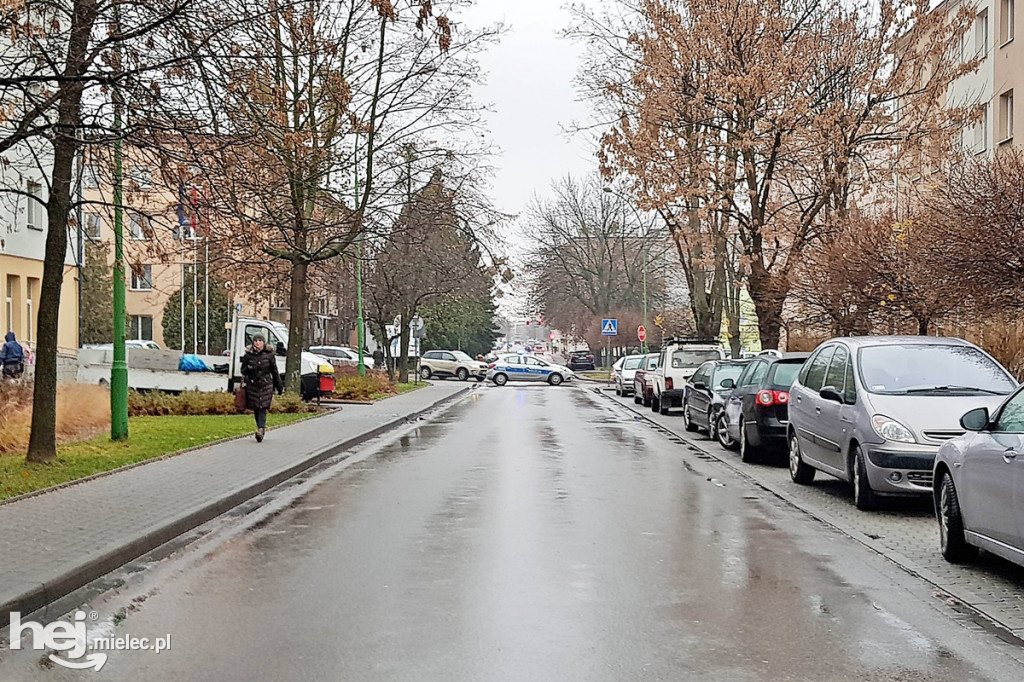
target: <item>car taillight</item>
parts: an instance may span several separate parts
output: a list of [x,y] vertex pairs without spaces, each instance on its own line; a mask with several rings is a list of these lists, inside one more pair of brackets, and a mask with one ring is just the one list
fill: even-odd
[[669,390],[673,389],[674,387],[673,379],[671,377],[667,377],[666,380],[666,388]]
[[594,358],[594,356],[592,355],[588,355],[587,358],[589,360],[593,360]]
[[492,363],[488,365],[488,369],[493,369],[496,365],[496,363]]
[[758,392],[757,397],[757,402],[763,406],[782,405],[788,404],[789,398],[788,392],[771,390],[763,390]]

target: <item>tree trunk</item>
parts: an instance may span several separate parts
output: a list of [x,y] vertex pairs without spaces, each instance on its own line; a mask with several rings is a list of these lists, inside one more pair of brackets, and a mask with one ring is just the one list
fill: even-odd
[[71,169],[77,146],[73,139],[60,136],[54,144],[54,165],[51,183],[51,191],[47,206],[47,233],[45,243],[44,268],[38,309],[37,346],[31,434],[26,458],[28,462],[39,463],[53,461],[56,457],[56,409],[58,330],[59,312],[67,246],[67,220],[71,202],[70,193]]
[[918,327],[918,335],[927,336],[929,333],[930,321],[930,317],[917,317]]
[[398,371],[397,373],[399,382],[408,382],[408,359],[410,340],[410,331],[409,326],[404,320],[413,318],[411,313],[407,319],[405,315],[402,316],[403,325],[401,329],[400,343],[398,365]]
[[730,281],[728,288],[724,309],[728,321],[729,341],[732,357],[738,359],[742,350],[742,333],[740,324],[741,310],[741,288]]
[[[81,114],[82,84],[70,81],[62,86],[63,91],[58,109],[58,122],[53,143],[54,162],[51,174],[50,193],[47,203],[47,233],[45,243],[44,266],[38,310],[36,337],[37,348],[31,429],[26,461],[36,463],[56,460],[56,413],[58,321],[67,247],[67,230],[71,199],[72,166],[79,146],[76,136]],[[75,5],[64,71],[67,76],[72,77],[82,72],[90,37],[96,18],[96,0],[80,0]]]
[[789,289],[788,281],[777,276],[773,276],[765,270],[761,264],[754,261],[749,278],[749,292],[754,304],[758,319],[759,333],[762,349],[777,349],[779,345],[781,334],[783,308]]
[[307,306],[306,287],[308,267],[308,263],[298,258],[292,261],[290,299],[289,338],[286,361],[286,380],[285,385],[288,392],[297,394],[301,393],[301,375],[302,371],[301,354],[305,344],[305,332],[307,316]]

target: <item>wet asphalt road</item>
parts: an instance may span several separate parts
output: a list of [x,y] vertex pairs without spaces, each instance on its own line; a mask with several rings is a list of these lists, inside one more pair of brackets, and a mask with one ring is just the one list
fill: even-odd
[[1024,680],[1019,649],[984,631],[965,627],[929,587],[868,550],[704,459],[582,388],[483,387],[470,399],[334,473],[259,526],[225,539],[209,556],[172,558],[159,578],[137,588],[147,598],[117,626],[118,633],[154,637],[172,634],[170,653],[114,653],[101,673],[38,669],[21,659],[0,666],[0,679],[469,681],[784,680]]

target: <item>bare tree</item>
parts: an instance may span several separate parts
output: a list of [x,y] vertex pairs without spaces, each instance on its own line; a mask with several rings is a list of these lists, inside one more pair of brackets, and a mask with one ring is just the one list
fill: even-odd
[[595,176],[578,181],[570,177],[553,184],[554,198],[547,201],[535,201],[528,213],[528,235],[535,245],[528,258],[531,298],[536,309],[543,312],[550,324],[577,338],[589,338],[593,343],[600,336],[599,321],[605,317],[626,317],[635,312],[628,324],[639,323],[643,305],[643,282],[646,260],[648,307],[653,311],[664,302],[667,237],[655,219],[642,217],[623,197],[603,191],[601,179]]

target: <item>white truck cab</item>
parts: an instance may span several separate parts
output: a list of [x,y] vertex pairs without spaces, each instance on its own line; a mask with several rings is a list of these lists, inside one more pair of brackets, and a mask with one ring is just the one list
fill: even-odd
[[705,361],[725,359],[725,351],[718,341],[710,341],[669,340],[663,346],[660,353],[658,367],[654,372],[652,410],[667,415],[673,406],[681,409],[685,383]]

